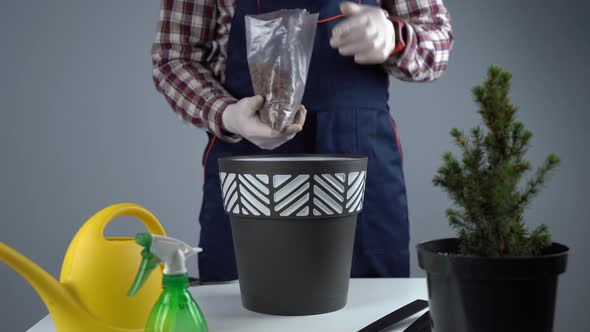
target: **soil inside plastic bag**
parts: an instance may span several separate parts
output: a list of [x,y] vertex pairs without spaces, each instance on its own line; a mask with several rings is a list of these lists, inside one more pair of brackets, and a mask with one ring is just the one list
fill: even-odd
[[284,10],[253,16],[246,16],[246,33],[248,60],[254,93],[265,97],[265,102],[260,112],[262,121],[271,125],[273,129],[281,131],[293,123],[296,113],[300,109],[313,48],[317,23],[318,14],[310,14],[306,10],[295,9],[291,10]]

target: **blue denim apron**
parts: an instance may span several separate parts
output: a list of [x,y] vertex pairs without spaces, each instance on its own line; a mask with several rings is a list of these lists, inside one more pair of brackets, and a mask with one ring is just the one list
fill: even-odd
[[[344,57],[330,47],[329,41],[333,27],[342,20],[339,8],[340,0],[237,0],[228,46],[225,88],[237,99],[254,95],[247,61],[244,16],[283,9],[304,8],[311,12],[320,12],[320,18],[303,103],[309,111],[303,130],[292,140],[272,151],[265,151],[245,140],[238,143],[226,143],[209,134],[209,143],[203,157],[205,176],[203,199],[200,217],[201,230],[200,245],[205,251],[199,255],[200,278],[204,281],[222,281],[237,279],[237,274],[229,218],[224,211],[218,173],[218,158],[227,156],[267,154],[303,154],[316,153],[359,154],[368,156],[367,180],[363,211],[358,218],[352,265],[351,277],[409,277],[409,231],[405,184],[402,168],[402,156],[394,122],[389,114],[388,101],[389,77],[381,65],[356,65],[351,57]],[[377,0],[365,0],[364,4],[377,5]]]

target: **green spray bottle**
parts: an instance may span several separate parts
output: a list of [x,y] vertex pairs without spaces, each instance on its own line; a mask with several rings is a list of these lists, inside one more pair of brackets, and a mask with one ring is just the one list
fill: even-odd
[[152,270],[164,262],[163,292],[153,308],[146,325],[145,332],[207,332],[208,328],[202,311],[188,290],[189,282],[185,263],[185,259],[191,255],[203,251],[199,248],[194,248],[183,242],[169,237],[154,235],[147,233],[137,233],[136,238],[136,243],[144,247],[142,254],[142,262],[136,279],[128,294],[132,296],[138,292],[148,278]]

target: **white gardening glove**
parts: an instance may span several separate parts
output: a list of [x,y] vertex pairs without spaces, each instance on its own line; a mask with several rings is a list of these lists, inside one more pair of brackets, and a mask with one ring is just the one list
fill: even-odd
[[222,115],[222,126],[224,130],[239,135],[259,147],[266,150],[271,150],[276,148],[290,140],[299,132],[303,129],[303,125],[305,121],[307,110],[302,106],[295,117],[294,123],[281,132],[275,130],[269,125],[262,122],[258,112],[264,103],[264,98],[260,96],[242,98],[240,101],[227,107]]
[[361,5],[350,2],[343,2],[340,6],[341,11],[347,18],[342,22],[335,26],[332,32],[332,36],[330,43],[333,48],[338,49],[340,54],[346,56],[354,56],[355,63],[364,64],[382,64],[390,57],[395,48],[396,43],[395,32],[393,24],[388,18],[387,12],[377,6],[365,5]]

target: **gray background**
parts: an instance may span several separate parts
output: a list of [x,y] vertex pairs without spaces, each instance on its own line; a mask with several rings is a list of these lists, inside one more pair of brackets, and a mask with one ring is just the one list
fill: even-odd
[[[170,234],[196,245],[198,236],[197,216],[201,199],[202,171],[200,161],[206,136],[202,131],[183,125],[152,87],[149,51],[154,34],[160,1],[41,1],[1,1],[0,9],[0,240],[18,249],[57,277],[65,250],[80,225],[95,212],[112,203],[130,200],[144,205],[157,214]],[[405,154],[405,167],[411,211],[412,245],[420,241],[452,235],[443,217],[443,211],[449,203],[445,195],[431,186],[431,178],[441,161],[441,153],[451,147],[448,132],[451,127],[471,128],[478,120],[469,90],[482,80],[488,65],[494,63],[514,71],[513,101],[520,106],[520,117],[535,134],[529,158],[538,163],[551,151],[562,156],[563,165],[527,214],[531,226],[548,223],[556,241],[567,243],[572,249],[569,271],[561,278],[556,323],[556,331],[581,331],[590,324],[587,298],[590,294],[585,265],[589,260],[590,243],[587,239],[590,217],[587,207],[589,177],[583,168],[589,164],[586,144],[590,143],[588,105],[590,98],[586,81],[590,74],[586,59],[590,49],[587,36],[590,29],[586,14],[589,8],[585,1],[448,1],[447,5],[453,14],[456,43],[447,74],[434,84],[407,84],[395,81],[392,85],[392,112],[397,121]],[[13,271],[0,263],[0,329],[4,331],[24,331],[47,313],[34,291]],[[108,234],[131,235],[141,227],[125,219],[108,230]],[[412,275],[422,276],[412,255]],[[189,268],[196,273],[196,259]]]

